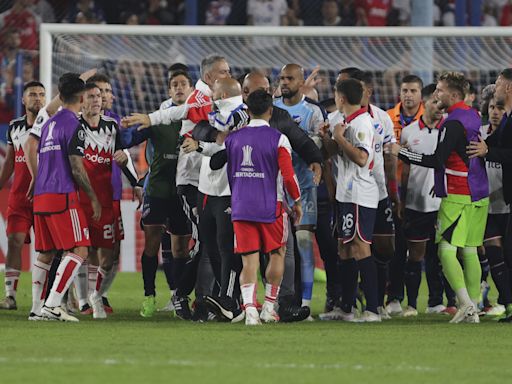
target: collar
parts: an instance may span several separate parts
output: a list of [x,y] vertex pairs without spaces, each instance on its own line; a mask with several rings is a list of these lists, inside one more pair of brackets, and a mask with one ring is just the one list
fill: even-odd
[[247,126],[252,127],[258,127],[265,126],[269,126],[269,122],[265,120],[261,119],[251,119]]
[[208,85],[203,81],[200,79],[196,82],[195,87],[195,89],[199,91],[209,97],[213,96],[212,95],[212,91]]
[[369,105],[366,107],[367,112],[369,113],[372,118],[374,118],[374,115],[371,104],[367,104]]
[[[424,121],[423,119],[423,115],[418,119],[418,123],[420,130],[425,129],[423,128],[433,129],[432,127],[428,126],[427,125]],[[435,128],[438,129],[439,129],[444,121],[444,118],[441,118],[439,122],[436,124]]]
[[243,104],[243,99],[241,95],[237,96],[231,97],[230,98],[222,99],[217,100],[214,102],[219,111],[223,112],[227,111],[231,111],[235,109],[242,104]]
[[357,111],[346,117],[345,118],[345,123],[347,123],[347,124],[354,120],[355,118],[362,114],[367,113],[367,108],[363,107],[357,110]]
[[447,109],[447,113],[452,113],[455,109],[459,109],[468,110],[472,108],[468,106],[467,106],[464,101],[461,101],[457,103],[448,108]]

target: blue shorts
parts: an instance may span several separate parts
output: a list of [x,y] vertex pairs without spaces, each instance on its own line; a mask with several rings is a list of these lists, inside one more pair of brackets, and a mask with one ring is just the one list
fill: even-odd
[[[311,225],[316,227],[317,223],[318,208],[317,203],[317,188],[315,187],[313,188],[301,189],[301,201],[303,213],[303,216],[299,225]],[[293,201],[290,202],[290,206],[293,205]]]
[[387,196],[385,199],[380,200],[378,206],[376,216],[374,231],[374,235],[391,236],[395,234],[395,230],[393,218],[393,214],[390,200]]
[[339,217],[338,224],[339,226],[338,233],[344,244],[351,242],[353,240],[357,233],[361,240],[371,245],[373,235],[377,209],[364,207],[353,203],[342,203],[338,202],[338,209]]

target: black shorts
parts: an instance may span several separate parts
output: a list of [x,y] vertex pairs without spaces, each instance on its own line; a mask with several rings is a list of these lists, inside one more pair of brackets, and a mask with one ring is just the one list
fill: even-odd
[[191,225],[184,211],[180,200],[178,196],[174,196],[168,199],[152,197],[145,195],[143,205],[141,222],[142,226],[158,226],[167,227],[168,232],[174,235],[187,235],[191,234]]
[[342,203],[338,202],[338,211],[339,217],[338,224],[339,226],[338,233],[344,244],[353,240],[357,233],[364,242],[371,244],[374,231],[374,227],[377,209],[369,208],[350,203]]
[[373,235],[383,235],[387,236],[395,234],[395,228],[393,218],[393,214],[390,200],[387,196],[385,199],[380,200],[378,205],[375,222],[374,231]]
[[405,215],[402,226],[404,235],[407,240],[413,242],[422,242],[427,241],[433,237],[435,233],[435,229],[437,218],[437,211],[431,212],[422,212],[409,209],[405,209]]
[[506,214],[488,214],[487,222],[484,237],[484,241],[499,238],[504,238],[506,234],[507,226],[509,218],[509,214],[505,213]]

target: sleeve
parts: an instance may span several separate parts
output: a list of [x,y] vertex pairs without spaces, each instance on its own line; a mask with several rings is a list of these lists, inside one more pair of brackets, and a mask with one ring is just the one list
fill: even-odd
[[11,134],[12,129],[12,125],[10,124],[6,133],[6,143],[9,145],[13,145]]
[[373,151],[373,144],[372,131],[373,127],[370,128],[368,125],[358,124],[353,126],[354,132],[353,146],[357,148],[365,150],[370,155]]
[[192,132],[192,138],[197,141],[210,142],[215,142],[218,131],[208,122],[203,120],[197,123]]
[[46,109],[46,107],[43,107],[38,113],[36,120],[29,133],[39,139],[41,135],[42,128],[46,122],[50,119],[50,117]]
[[121,168],[122,171],[124,175],[125,175],[129,182],[132,187],[136,187],[137,186],[137,182],[138,176],[134,166],[133,161],[128,150],[124,149],[123,151],[124,151],[128,158],[128,162],[126,166],[126,167]]
[[285,135],[281,135],[278,146],[278,159],[279,167],[284,183],[286,190],[292,199],[296,201],[300,199],[300,189],[298,181],[293,168],[291,156],[291,146]]
[[407,143],[408,143],[408,134],[409,130],[407,125],[402,131],[400,138],[400,144],[403,145]]
[[428,155],[420,154],[412,152],[405,148],[402,148],[399,153],[399,159],[409,163],[431,168],[440,168],[443,166],[453,150],[457,147],[459,140],[464,139],[465,141],[465,133],[464,128],[460,122],[454,121],[449,121],[444,124],[440,133],[440,137],[434,154]]
[[82,157],[84,156],[85,140],[86,135],[84,130],[81,124],[79,123],[76,128],[73,135],[69,141],[68,148],[68,155],[74,155]]
[[512,149],[506,148],[500,148],[489,146],[488,147],[488,152],[485,158],[488,161],[496,162],[504,164],[512,164]]
[[383,143],[384,145],[390,143],[395,143],[397,142],[396,137],[394,131],[394,127],[393,123],[391,119],[387,113],[383,113],[382,115],[382,119],[384,135]]
[[152,130],[150,126],[150,128],[139,131],[138,132],[137,127],[131,127],[129,128],[119,129],[120,149],[130,148],[139,144],[145,141],[151,137]]
[[310,128],[309,130],[311,135],[316,135],[318,134],[320,125],[326,121],[327,120],[327,116],[323,108],[318,105],[312,103],[313,107],[313,114],[311,119]]
[[224,144],[222,145],[218,145],[217,143],[205,142],[200,142],[199,145],[202,149],[201,153],[202,155],[210,157],[217,153],[225,148]]
[[210,112],[209,117],[209,121],[212,126],[216,129],[223,132],[231,130],[236,130],[241,128],[247,124],[249,120],[248,114],[246,110],[243,106],[240,106],[235,109],[231,111],[220,111]]
[[169,108],[165,109],[160,109],[151,113],[148,115],[152,125],[165,124],[169,124],[177,121],[184,120],[187,116],[189,109],[190,105],[186,103],[179,106],[173,106]]
[[227,162],[227,153],[226,149],[222,149],[222,150],[216,153],[211,157],[210,162],[210,168],[213,170],[218,170],[222,168]]

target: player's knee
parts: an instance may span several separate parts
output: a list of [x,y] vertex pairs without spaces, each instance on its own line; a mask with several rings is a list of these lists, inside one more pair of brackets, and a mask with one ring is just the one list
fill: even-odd
[[313,244],[313,237],[312,239],[313,234],[311,231],[302,229],[301,230],[297,230],[296,233],[297,244],[300,250],[301,249],[309,249]]
[[188,245],[190,237],[177,237],[173,236],[171,244],[172,253],[175,258],[184,258],[188,257],[189,252]]
[[24,244],[25,237],[18,236],[14,235],[9,235],[8,238],[8,247],[10,250],[20,252]]

